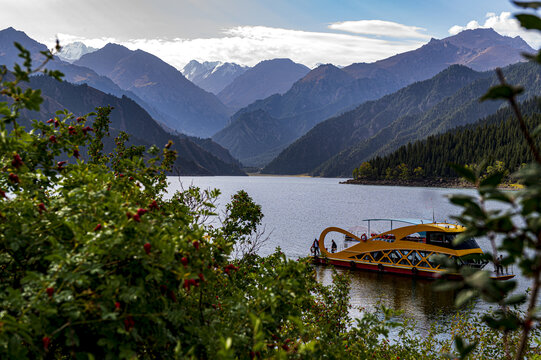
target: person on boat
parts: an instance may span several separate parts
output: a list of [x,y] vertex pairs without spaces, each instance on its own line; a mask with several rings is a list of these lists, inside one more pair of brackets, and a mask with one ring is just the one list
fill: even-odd
[[335,253],[337,249],[337,245],[334,240],[334,239],[332,240],[331,251],[333,253]]
[[503,264],[502,266],[503,255],[501,255],[498,258],[497,267],[497,271],[498,275],[499,273],[503,274]]
[[314,256],[316,256],[320,255],[320,253],[319,244],[317,239],[318,238],[314,239],[313,246],[312,244],[314,251]]

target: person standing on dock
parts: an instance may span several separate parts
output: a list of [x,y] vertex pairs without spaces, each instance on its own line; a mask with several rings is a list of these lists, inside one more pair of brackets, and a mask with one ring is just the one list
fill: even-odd
[[334,240],[334,239],[332,240],[331,251],[333,253],[335,253],[337,249],[337,245]]
[[319,243],[318,242],[317,237],[316,240],[315,238],[312,246],[314,250],[314,256],[316,256],[320,255]]

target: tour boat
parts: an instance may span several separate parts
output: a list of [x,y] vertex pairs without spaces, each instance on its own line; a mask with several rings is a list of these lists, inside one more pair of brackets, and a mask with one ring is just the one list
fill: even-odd
[[[487,261],[471,255],[484,254],[475,239],[471,238],[458,245],[453,244],[454,237],[467,229],[461,225],[446,223],[438,223],[428,220],[400,219],[365,219],[368,223],[368,232],[359,236],[348,231],[337,227],[331,227],[324,229],[317,242],[322,255],[315,255],[313,260],[317,263],[329,263],[337,266],[390,273],[394,273],[426,278],[438,278],[444,270],[441,266],[433,261],[432,255],[444,255],[458,262],[458,264],[480,269],[486,265]],[[333,232],[339,232],[348,238],[359,241],[352,246],[337,252],[329,252],[326,247],[325,240],[326,236]],[[389,222],[391,230],[380,233],[370,233],[370,223],[382,221]],[[491,278],[506,280],[515,276],[502,269]],[[407,224],[393,229],[395,223]]]

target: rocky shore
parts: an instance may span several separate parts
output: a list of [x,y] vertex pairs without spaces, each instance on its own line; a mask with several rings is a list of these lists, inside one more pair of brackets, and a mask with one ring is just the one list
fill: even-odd
[[[430,179],[425,179],[406,180],[396,179],[389,180],[389,179],[374,180],[364,179],[350,179],[346,181],[340,182],[340,184],[372,185],[395,186],[427,187],[454,188],[474,188],[473,185],[459,178],[450,178],[446,179],[442,178],[434,178]],[[499,187],[501,188],[508,189],[517,189],[520,185],[512,184],[505,184]]]

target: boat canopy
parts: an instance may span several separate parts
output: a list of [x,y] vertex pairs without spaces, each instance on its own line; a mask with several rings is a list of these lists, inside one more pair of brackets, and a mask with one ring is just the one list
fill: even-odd
[[370,234],[370,222],[375,221],[390,221],[391,225],[391,231],[393,228],[393,222],[398,222],[410,224],[414,225],[427,224],[433,223],[433,220],[425,219],[421,219],[399,218],[394,218],[396,219],[388,218],[377,218],[375,219],[364,219],[361,221],[366,221],[368,222],[368,226],[369,232]]

